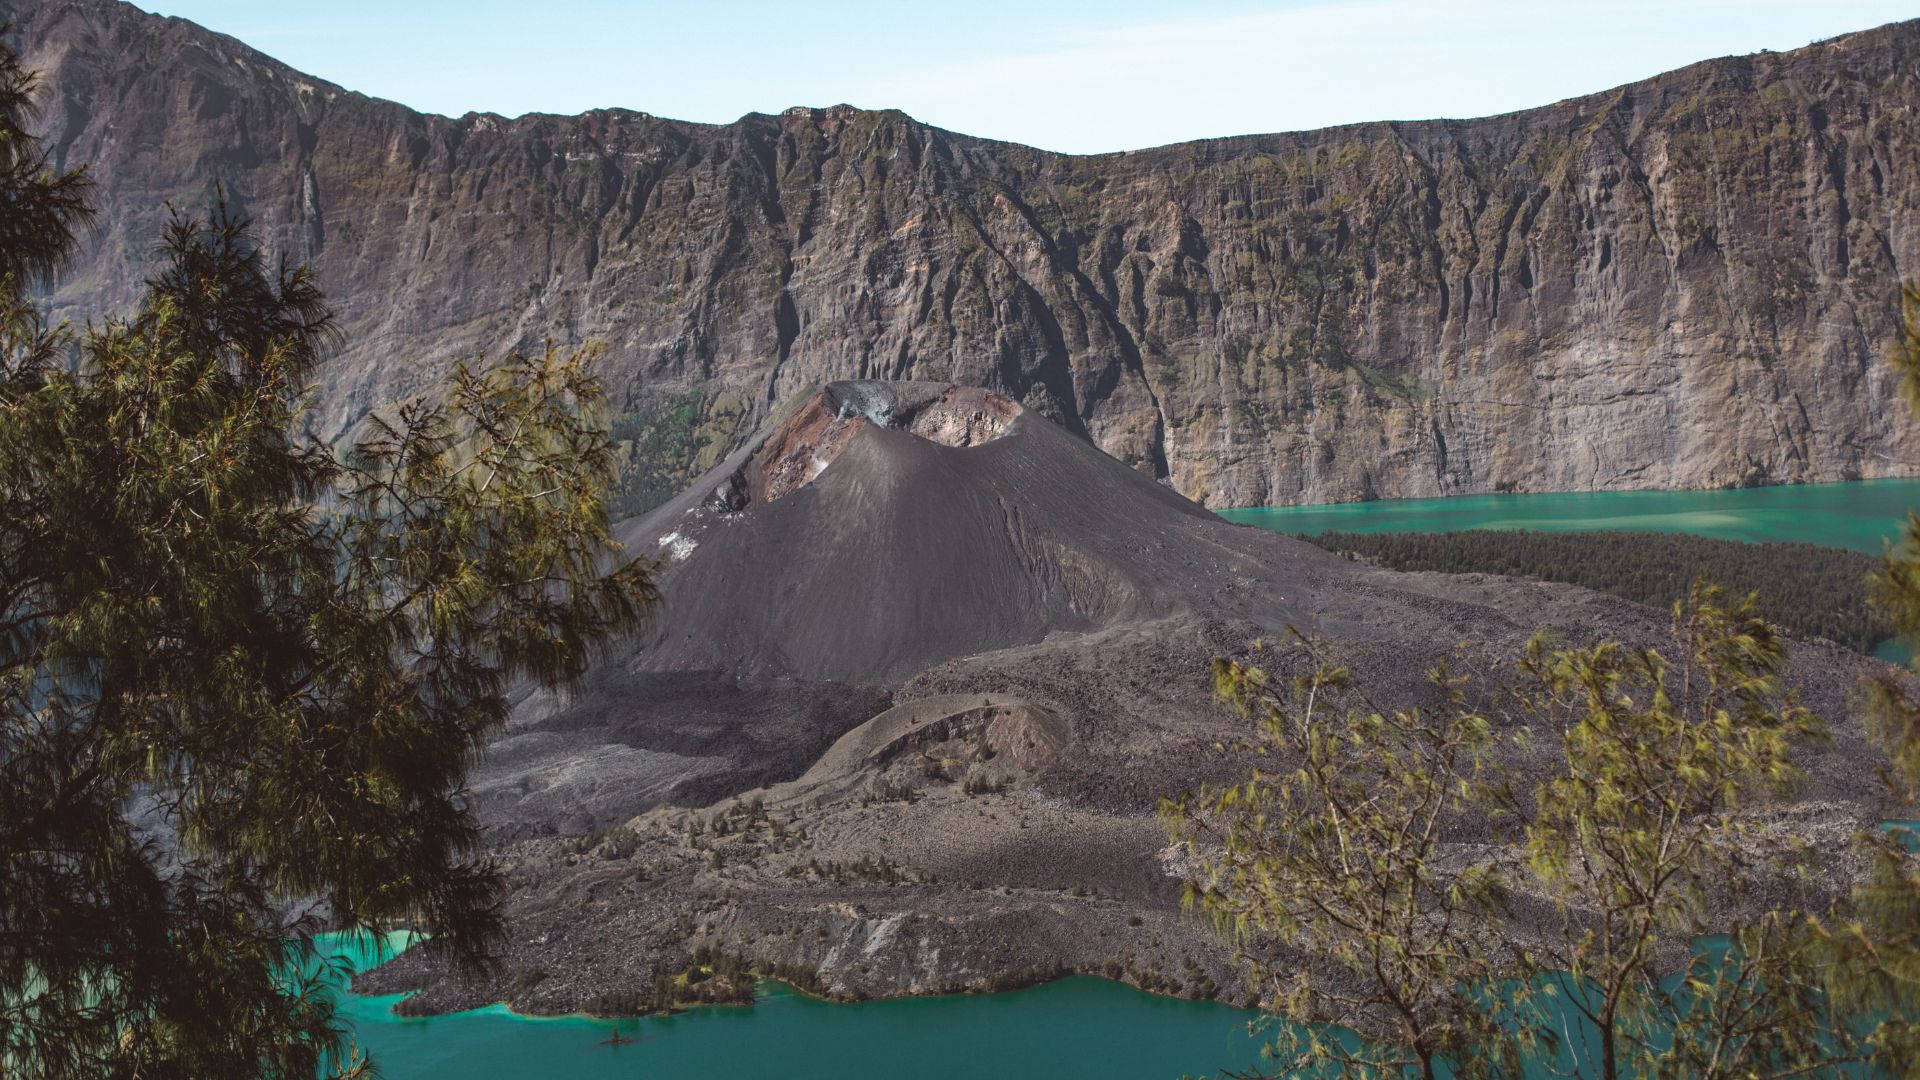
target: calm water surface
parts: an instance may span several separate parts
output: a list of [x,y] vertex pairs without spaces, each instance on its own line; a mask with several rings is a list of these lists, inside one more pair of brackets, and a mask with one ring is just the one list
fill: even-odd
[[1312,534],[1330,530],[1358,532],[1443,532],[1473,529],[1528,529],[1563,531],[1604,529],[1679,532],[1743,541],[1801,541],[1878,554],[1885,540],[1894,538],[1909,508],[1920,507],[1920,478],[1707,491],[1646,491],[1479,495],[1432,499],[1388,500],[1320,506],[1258,508],[1221,511],[1226,519],[1293,534]]
[[[1920,479],[1890,479],[1852,482],[1706,491],[1585,492],[1462,496],[1449,498],[1386,500],[1332,505],[1252,508],[1219,511],[1228,520],[1297,535],[1310,535],[1332,530],[1362,533],[1397,532],[1447,532],[1477,529],[1527,529],[1549,531],[1628,530],[1689,533],[1746,542],[1795,541],[1839,547],[1870,554],[1882,552],[1884,543],[1895,540],[1910,508],[1920,508]],[[1908,664],[1912,653],[1903,642],[1889,639],[1874,654],[1893,663]]]
[[[753,1007],[700,1007],[677,1016],[610,1021],[579,1017],[533,1019],[515,1016],[502,1006],[425,1019],[396,1018],[390,1010],[402,995],[367,997],[343,995],[342,1009],[389,1080],[447,1080],[478,1077],[551,1080],[781,1077],[785,1080],[853,1080],[857,1078],[1133,1078],[1171,1080],[1184,1074],[1213,1075],[1223,1068],[1245,1070],[1259,1061],[1258,1043],[1247,1031],[1250,1013],[1220,1005],[1156,997],[1107,980],[1076,976],[1029,990],[998,994],[835,1004],[809,999],[779,984],[763,983],[763,996]],[[370,950],[332,939],[327,947],[363,968],[371,962]],[[633,1043],[604,1045],[616,1029]]]

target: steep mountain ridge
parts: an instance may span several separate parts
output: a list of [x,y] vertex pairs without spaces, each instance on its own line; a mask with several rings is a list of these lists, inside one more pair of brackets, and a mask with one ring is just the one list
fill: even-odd
[[111,0],[0,0],[0,16],[49,88],[43,126],[62,163],[88,162],[100,181],[101,230],[52,298],[57,312],[95,312],[131,298],[168,201],[197,206],[218,182],[258,221],[275,249],[312,262],[340,310],[348,344],[325,372],[317,424],[344,432],[370,407],[420,388],[451,360],[545,341],[603,340],[639,473],[667,494],[729,452],[799,389],[848,378],[919,379],[991,387],[1209,506],[1507,490],[1704,486],[1894,475],[1920,471],[1920,440],[1879,360],[1894,330],[1896,285],[1919,272],[1920,22],[1895,24],[1784,53],[1709,61],[1616,90],[1491,119],[1370,124],[1079,158],[956,135],[891,112],[807,108],[704,126],[611,109],[570,117],[427,116],[304,76],[230,39]]

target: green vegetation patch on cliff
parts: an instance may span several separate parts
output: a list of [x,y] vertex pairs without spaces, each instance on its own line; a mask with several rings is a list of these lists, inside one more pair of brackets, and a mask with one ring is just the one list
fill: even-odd
[[621,413],[610,426],[620,473],[609,514],[615,519],[641,514],[681,492],[692,479],[713,465],[732,448],[737,437],[750,422],[744,402],[732,394],[707,394],[696,391],[662,402],[653,408]]
[[1868,607],[1866,577],[1879,561],[1865,554],[1805,543],[1750,543],[1673,533],[1621,531],[1555,532],[1516,530],[1477,530],[1447,533],[1325,533],[1305,538],[1321,547],[1366,562],[1398,570],[1490,573],[1579,585],[1641,603],[1665,607],[1685,597],[1692,581],[1703,578],[1739,593],[1758,592],[1763,617],[1799,635],[1823,638],[1866,653],[1892,633]]

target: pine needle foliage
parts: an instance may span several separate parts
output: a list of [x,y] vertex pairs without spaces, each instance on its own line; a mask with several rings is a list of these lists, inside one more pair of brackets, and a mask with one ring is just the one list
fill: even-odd
[[23,128],[30,79],[0,53],[0,294],[8,314],[0,340],[0,1075],[11,1077],[312,1077],[366,1072],[324,989],[311,935],[326,926],[371,934],[412,928],[465,964],[482,965],[500,933],[499,884],[463,799],[466,772],[520,680],[555,686],[578,678],[603,645],[640,625],[657,599],[644,562],[624,558],[611,536],[603,501],[613,475],[605,412],[588,351],[554,352],[455,371],[441,394],[383,412],[344,454],[301,434],[309,378],[335,333],[322,296],[305,268],[268,265],[237,215],[176,216],[164,234],[161,269],[132,317],[102,320],[83,333],[39,323],[25,289],[57,264],[84,219],[79,175],[49,176]]
[[1661,981],[1659,1003],[1669,1029],[1655,1045],[1637,1047],[1634,1056],[1646,1075],[1677,1080],[1785,1080],[1805,1076],[1871,1076],[1862,1066],[1874,1058],[1847,995],[1835,988],[1847,975],[1822,937],[1820,918],[1803,910],[1774,907],[1729,928],[1723,947],[1702,949],[1695,942],[1693,955],[1678,975]]
[[1746,901],[1793,881],[1801,853],[1764,844],[1755,809],[1796,782],[1794,751],[1824,738],[1823,724],[1780,686],[1785,646],[1753,604],[1697,583],[1674,609],[1671,638],[1662,648],[1606,642],[1566,647],[1537,636],[1499,680],[1434,671],[1427,705],[1383,710],[1314,646],[1277,659],[1300,674],[1284,682],[1249,664],[1215,661],[1218,695],[1251,719],[1257,736],[1239,749],[1260,759],[1246,781],[1163,804],[1163,814],[1189,858],[1188,899],[1228,932],[1276,1024],[1269,1050],[1284,1075],[1370,1077],[1567,1075],[1778,1078],[1817,1074],[1863,1060],[1846,996],[1833,990],[1842,969],[1815,919],[1795,908],[1765,909]]
[[[53,273],[73,244],[77,232],[92,220],[85,198],[92,185],[82,169],[54,172],[42,144],[27,129],[38,113],[34,96],[38,81],[11,50],[0,46],[0,280],[10,294]],[[0,37],[10,28],[0,22]]]
[[1442,668],[1430,673],[1438,705],[1389,711],[1376,708],[1353,683],[1349,670],[1321,659],[1316,647],[1299,637],[1304,674],[1280,684],[1259,668],[1222,659],[1213,667],[1217,694],[1253,721],[1258,738],[1237,748],[1264,759],[1245,782],[1164,803],[1162,814],[1196,866],[1185,897],[1245,946],[1268,934],[1332,963],[1335,975],[1308,972],[1297,954],[1243,947],[1241,954],[1266,1007],[1283,1016],[1268,1051],[1283,1069],[1361,1077],[1498,1075],[1516,1069],[1521,1044],[1508,1036],[1487,996],[1473,991],[1500,971],[1479,928],[1503,907],[1501,876],[1488,862],[1448,859],[1444,844],[1465,818],[1498,815],[1506,780],[1495,756],[1502,738],[1488,719],[1467,705],[1463,680]]
[[[1720,978],[1713,957],[1694,951],[1696,938],[1731,928],[1714,922],[1750,881],[1743,845],[1757,827],[1748,804],[1788,789],[1799,776],[1793,751],[1824,736],[1822,723],[1781,688],[1778,675],[1786,653],[1774,627],[1758,616],[1752,596],[1727,603],[1719,590],[1696,584],[1688,600],[1675,605],[1670,650],[1609,643],[1560,649],[1537,637],[1520,660],[1515,709],[1538,730],[1554,732],[1565,751],[1566,770],[1540,786],[1526,838],[1534,876],[1559,907],[1559,926],[1538,951],[1552,989],[1596,1030],[1600,1051],[1594,1074],[1604,1080],[1673,1070],[1677,1053],[1693,1051],[1708,1027],[1723,1027],[1732,991],[1767,991],[1745,1009],[1780,1014],[1769,1036],[1787,1041],[1780,1047],[1723,1033],[1725,1071],[1683,1071],[1686,1075],[1787,1076],[1824,1059],[1814,1015],[1776,1006],[1802,983],[1758,979],[1761,963],[1792,947],[1770,922],[1732,928],[1752,964],[1743,983]],[[1692,978],[1679,998],[1664,981],[1678,954]],[[1674,1049],[1667,1044],[1676,1022],[1685,1027]]]
[[[1846,973],[1839,986],[1856,1015],[1876,1018],[1869,1039],[1881,1068],[1893,1075],[1920,1075],[1920,859],[1912,833],[1880,831],[1859,838],[1869,861],[1869,872],[1856,890],[1852,910],[1835,916],[1824,928],[1835,968]],[[1911,676],[1889,672],[1870,681],[1864,695],[1867,715],[1889,759],[1882,777],[1898,801],[1911,808],[1920,796],[1920,697],[1914,694]],[[1910,510],[1899,543],[1889,546],[1871,583],[1873,603],[1908,645],[1920,644],[1920,516]],[[1909,284],[1902,289],[1902,331],[1889,357],[1910,407],[1920,413],[1920,286]]]

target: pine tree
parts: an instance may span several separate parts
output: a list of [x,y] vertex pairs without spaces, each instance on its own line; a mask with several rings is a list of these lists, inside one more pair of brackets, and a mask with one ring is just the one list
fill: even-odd
[[[1818,1011],[1780,1004],[1820,998],[1803,966],[1797,919],[1784,911],[1727,926],[1725,900],[1738,899],[1771,867],[1744,857],[1745,843],[1757,828],[1751,804],[1796,782],[1795,750],[1824,736],[1823,724],[1781,689],[1778,675],[1786,654],[1776,629],[1757,616],[1752,596],[1727,604],[1718,590],[1696,584],[1687,600],[1676,604],[1669,650],[1609,643],[1556,649],[1537,637],[1521,660],[1515,710],[1535,729],[1554,732],[1565,754],[1565,769],[1540,786],[1526,836],[1535,878],[1557,905],[1558,925],[1538,951],[1546,983],[1598,1036],[1598,1058],[1587,1073],[1605,1080],[1673,1071],[1684,1057],[1691,1076],[1792,1076],[1823,1060]],[[1724,968],[1721,959],[1695,946],[1704,935],[1729,931],[1746,967]],[[1774,1021],[1761,1037],[1737,1030],[1739,1015],[1764,1014]],[[1703,1042],[1720,1047],[1707,1063],[1692,1058]],[[1686,976],[1679,994],[1667,978],[1677,966]]]
[[308,271],[266,261],[238,216],[218,207],[204,221],[177,215],[164,236],[161,269],[134,313],[81,331],[43,325],[29,298],[86,226],[84,175],[52,172],[30,136],[32,78],[0,51],[0,778],[0,1074],[23,1077],[305,1077],[362,1070],[314,970],[310,936],[324,926],[374,934],[409,927],[466,964],[483,964],[500,931],[499,884],[462,797],[468,765],[506,713],[509,684],[570,682],[613,637],[638,626],[656,602],[646,563],[621,556],[602,504],[613,470],[604,409],[587,351],[555,352],[454,371],[442,393],[376,414],[357,443],[339,452],[301,433],[309,378],[337,331]]
[[1255,721],[1260,765],[1243,783],[1201,792],[1163,808],[1190,858],[1189,898],[1228,928],[1278,1025],[1271,1050],[1284,1069],[1353,1077],[1512,1075],[1553,1062],[1582,1077],[1788,1078],[1861,1060],[1834,977],[1840,969],[1809,914],[1791,909],[1756,910],[1754,896],[1792,880],[1793,853],[1767,850],[1751,809],[1798,778],[1793,752],[1822,737],[1823,725],[1780,687],[1785,645],[1748,598],[1727,604],[1718,590],[1698,585],[1675,607],[1672,640],[1665,649],[1608,642],[1566,647],[1537,637],[1517,661],[1513,678],[1490,683],[1437,671],[1431,704],[1384,709],[1370,701],[1345,670],[1314,656],[1290,684],[1244,664],[1216,662],[1219,693]]
[[[1912,832],[1880,831],[1860,838],[1869,860],[1869,872],[1856,891],[1852,910],[1835,916],[1825,928],[1838,990],[1857,1016],[1876,1018],[1870,1038],[1879,1065],[1895,1076],[1920,1074],[1920,859]],[[1883,778],[1908,806],[1920,797],[1920,699],[1911,691],[1911,679],[1889,673],[1871,681],[1865,694],[1870,719],[1890,761]],[[1873,600],[1880,614],[1910,646],[1920,643],[1920,514],[1910,511],[1899,543],[1888,548],[1872,581]],[[1920,414],[1920,286],[1909,284],[1902,289],[1902,332],[1890,355],[1908,405]]]

